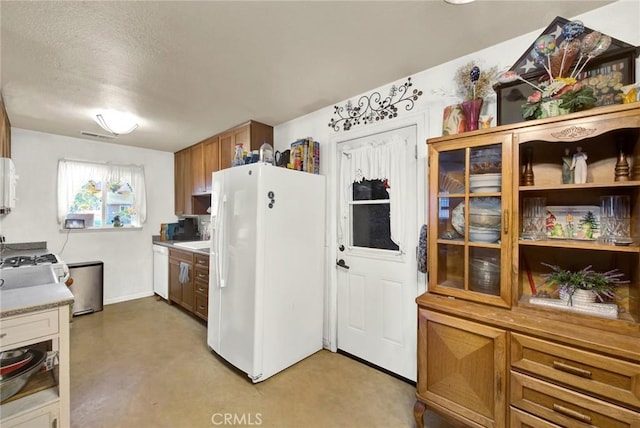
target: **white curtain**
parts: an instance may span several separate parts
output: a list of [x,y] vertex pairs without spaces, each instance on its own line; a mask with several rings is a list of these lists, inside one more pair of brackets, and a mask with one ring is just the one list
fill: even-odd
[[343,150],[340,167],[340,201],[343,215],[345,216],[339,225],[339,240],[343,238],[343,226],[348,219],[348,196],[353,182],[360,182],[364,180],[387,180],[390,188],[388,189],[390,204],[390,229],[392,241],[398,245],[400,251],[404,252],[405,223],[406,191],[406,171],[405,164],[407,147],[405,138],[396,135],[392,135],[378,140],[374,136],[369,143],[357,148]]
[[144,170],[142,166],[134,166],[108,165],[109,169],[107,179],[111,182],[116,182],[127,183],[133,188],[133,204],[139,219],[140,225],[146,221],[146,195],[144,175]]
[[146,221],[146,195],[144,175],[144,170],[142,166],[132,166],[116,165],[66,160],[59,160],[58,169],[58,186],[57,215],[59,224],[63,222],[76,196],[83,186],[90,180],[106,182],[116,180],[129,183],[133,189],[134,197],[134,206],[141,224]]

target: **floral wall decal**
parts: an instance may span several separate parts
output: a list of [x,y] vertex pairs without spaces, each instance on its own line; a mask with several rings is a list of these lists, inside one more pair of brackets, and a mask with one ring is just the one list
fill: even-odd
[[355,106],[351,101],[347,102],[344,107],[334,106],[334,114],[338,118],[332,118],[328,125],[335,131],[340,131],[341,127],[346,132],[355,125],[366,124],[385,119],[397,117],[398,113],[398,104],[405,103],[405,110],[409,111],[414,107],[416,99],[424,93],[420,90],[414,89],[410,91],[412,85],[410,76],[405,83],[398,87],[395,84],[390,88],[389,95],[383,99],[381,94],[377,91],[369,95],[362,95]]

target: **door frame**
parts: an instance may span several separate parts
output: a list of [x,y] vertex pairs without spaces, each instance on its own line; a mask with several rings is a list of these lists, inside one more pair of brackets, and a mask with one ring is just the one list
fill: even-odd
[[[326,277],[328,281],[327,293],[325,299],[325,330],[328,336],[323,339],[323,346],[333,352],[337,352],[337,285],[338,281],[336,265],[337,255],[337,219],[339,204],[339,196],[338,189],[339,173],[337,153],[339,144],[355,139],[361,138],[410,126],[416,126],[417,158],[416,162],[417,220],[416,230],[419,230],[419,226],[426,223],[427,203],[426,193],[427,191],[426,182],[428,175],[426,139],[426,125],[428,118],[427,112],[419,112],[384,123],[376,124],[330,136],[328,148],[329,168],[327,188],[327,222],[328,226],[326,240],[327,251],[326,268]],[[426,290],[426,275],[416,271],[416,296]],[[414,250],[407,249],[407,255]]]

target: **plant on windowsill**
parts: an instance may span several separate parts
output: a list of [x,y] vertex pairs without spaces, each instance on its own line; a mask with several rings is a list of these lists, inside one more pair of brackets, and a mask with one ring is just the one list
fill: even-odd
[[[591,265],[575,272],[545,263],[541,263],[545,266],[551,268],[552,272],[541,275],[546,281],[542,284],[555,285],[556,289],[551,294],[551,296],[558,296],[563,300],[567,299],[567,305],[572,306],[576,303],[592,303],[597,300],[601,303],[610,302],[619,298],[616,292],[618,286],[627,284],[631,281],[620,279],[624,275],[616,269],[605,272],[597,272],[593,270]],[[591,297],[582,297],[586,294]]]

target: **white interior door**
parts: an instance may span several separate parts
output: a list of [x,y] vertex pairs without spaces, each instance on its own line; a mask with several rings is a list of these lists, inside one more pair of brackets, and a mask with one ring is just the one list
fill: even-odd
[[384,179],[370,180],[364,176],[362,181],[345,186],[338,177],[338,185],[348,189],[338,205],[338,226],[341,231],[338,235],[337,250],[337,348],[408,379],[416,381],[416,341],[417,327],[415,299],[418,294],[416,252],[419,229],[417,221],[416,125],[402,128],[348,141],[337,145],[338,165],[342,163],[352,150],[369,145],[387,141],[395,135],[407,141],[403,164],[406,168],[403,217],[404,231],[402,239],[403,251],[390,238],[390,203],[388,193],[393,192],[395,183]]

